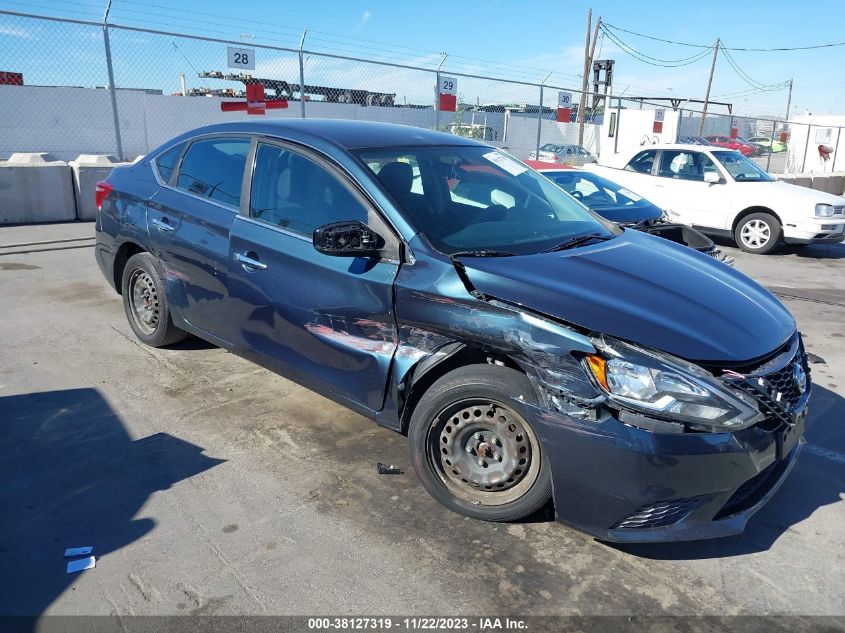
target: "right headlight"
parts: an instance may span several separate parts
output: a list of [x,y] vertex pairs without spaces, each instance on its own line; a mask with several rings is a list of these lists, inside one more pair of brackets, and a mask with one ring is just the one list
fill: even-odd
[[834,215],[834,207],[829,204],[817,204],[815,207],[815,217],[830,217]]
[[606,336],[592,340],[600,354],[586,356],[587,365],[607,396],[609,404],[655,418],[684,423],[693,428],[715,432],[732,431],[746,428],[763,419],[754,399],[742,392],[730,389],[703,369],[685,361],[653,350],[647,350]]

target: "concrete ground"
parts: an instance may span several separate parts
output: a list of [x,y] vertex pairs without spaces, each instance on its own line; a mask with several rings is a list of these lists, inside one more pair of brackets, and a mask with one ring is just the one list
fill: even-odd
[[[405,439],[246,361],[192,338],[174,349],[152,350],[133,338],[118,296],[108,287],[93,259],[91,224],[0,228],[0,427],[5,450],[0,455],[0,613],[47,614],[674,614],[845,614],[845,327],[845,245],[789,250],[774,256],[749,256],[727,246],[740,268],[775,291],[796,316],[810,352],[817,355],[806,449],[784,487],[739,537],[687,544],[611,547],[543,516],[519,524],[497,525],[462,518],[444,509],[425,493],[410,469]],[[73,576],[65,574],[65,547],[94,545],[97,567]],[[396,463],[406,474],[377,476],[376,462]]]

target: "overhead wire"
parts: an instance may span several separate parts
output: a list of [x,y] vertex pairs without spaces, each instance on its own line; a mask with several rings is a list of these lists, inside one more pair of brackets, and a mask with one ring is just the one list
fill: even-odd
[[[809,50],[845,46],[845,41],[802,46],[788,47],[726,47],[726,50],[752,52],[780,52]],[[602,21],[602,25],[614,30],[620,31],[651,40],[682,46],[700,48],[712,48],[712,45],[698,44],[661,38],[627,29]]]
[[604,30],[604,22],[600,27],[605,35],[625,52],[635,58],[644,63],[655,66],[664,67],[679,67],[689,65],[707,57],[712,50],[713,45],[689,57],[671,60],[654,57],[640,51],[628,44],[608,30]]

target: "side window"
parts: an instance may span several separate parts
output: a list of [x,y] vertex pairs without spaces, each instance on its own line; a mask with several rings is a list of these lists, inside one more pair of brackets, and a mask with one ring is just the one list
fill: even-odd
[[651,173],[656,154],[656,150],[648,150],[639,153],[626,165],[625,170],[647,174]]
[[311,236],[316,228],[334,222],[356,220],[367,224],[368,218],[367,210],[337,178],[317,163],[285,148],[259,143],[256,154],[250,197],[250,217],[275,225],[306,236]]
[[168,183],[176,166],[176,163],[184,148],[185,144],[181,143],[164,152],[154,159],[154,163],[161,179],[164,183]]
[[182,160],[177,180],[177,188],[222,203],[236,207],[240,206],[241,188],[249,142],[245,139],[222,138],[197,141],[191,144]]
[[703,181],[705,171],[715,171],[716,169],[712,162],[704,155],[698,152],[682,151],[670,151],[664,150],[661,155],[659,171],[659,176],[684,180]]

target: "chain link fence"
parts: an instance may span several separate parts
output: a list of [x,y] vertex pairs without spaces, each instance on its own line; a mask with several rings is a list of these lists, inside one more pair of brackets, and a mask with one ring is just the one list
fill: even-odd
[[[334,118],[389,122],[439,130],[484,141],[502,148],[521,159],[534,158],[574,164],[631,148],[658,142],[694,141],[698,137],[742,151],[770,172],[785,174],[845,170],[845,142],[840,142],[843,128],[813,120],[788,122],[732,116],[714,104],[701,126],[701,111],[680,100],[672,104],[636,97],[585,94],[582,127],[577,116],[582,93],[575,88],[538,82],[509,80],[453,71],[431,56],[400,64],[369,60],[363,45],[360,56],[321,52],[305,39],[298,49],[142,28],[0,10],[0,159],[16,152],[47,152],[66,161],[82,153],[111,154],[127,160],[147,153],[171,137],[202,125],[252,118],[248,108],[270,118]],[[260,84],[259,108],[248,107],[248,101],[255,101],[254,84]]]

